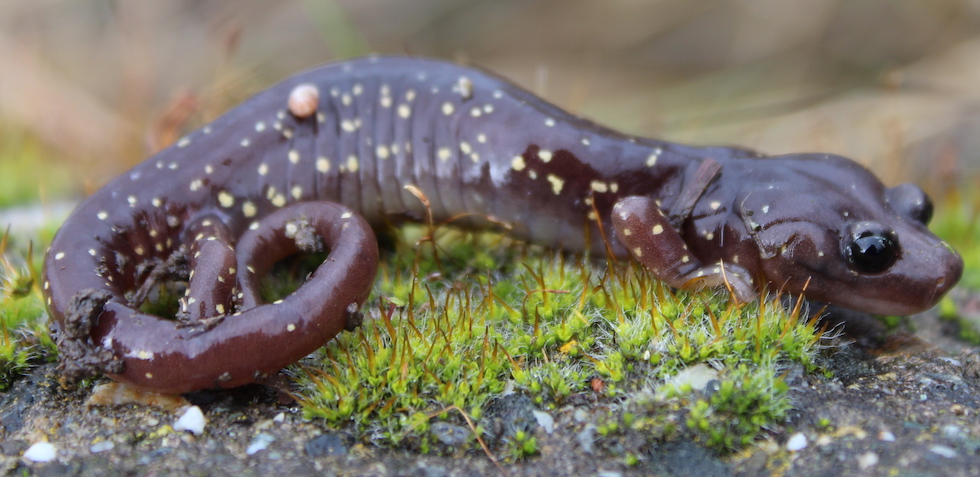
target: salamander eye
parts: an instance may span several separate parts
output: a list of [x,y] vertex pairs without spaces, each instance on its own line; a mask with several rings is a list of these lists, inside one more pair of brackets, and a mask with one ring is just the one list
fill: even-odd
[[899,257],[900,249],[897,236],[894,231],[884,230],[881,225],[866,222],[858,224],[853,228],[854,232],[843,248],[844,255],[851,267],[859,272],[870,273],[880,273],[892,266]]

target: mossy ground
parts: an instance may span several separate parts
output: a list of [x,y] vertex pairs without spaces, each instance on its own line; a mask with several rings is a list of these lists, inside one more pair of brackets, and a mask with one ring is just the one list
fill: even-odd
[[[432,241],[427,227],[411,226],[396,231],[393,248],[385,256],[371,301],[365,307],[366,320],[356,331],[343,333],[322,350],[291,369],[306,416],[349,429],[377,444],[428,452],[451,451],[430,432],[433,423],[444,421],[471,428],[473,437],[486,434],[480,419],[494,400],[512,392],[528,395],[541,410],[557,408],[574,396],[587,394],[608,402],[613,410],[599,433],[614,435],[623,427],[656,430],[659,439],[687,432],[720,451],[740,448],[780,420],[791,406],[779,376],[792,362],[813,369],[818,332],[772,302],[736,304],[724,292],[684,293],[672,291],[631,263],[604,263],[529,246],[492,233],[473,234],[449,228],[439,230]],[[19,267],[7,259],[3,262],[4,291],[0,311],[3,321],[4,383],[17,377],[31,360],[51,359],[55,352],[46,331],[36,277],[39,257],[35,253]],[[664,385],[676,372],[697,363],[709,363],[716,376],[709,389],[693,389],[690,384]],[[519,431],[499,438],[495,450],[515,459],[536,453],[534,438]],[[269,281],[282,294],[291,286],[289,279],[276,278]],[[679,411],[688,416],[685,423],[670,419]],[[471,439],[463,447],[477,448],[483,439]],[[306,276],[295,269],[292,277]]]

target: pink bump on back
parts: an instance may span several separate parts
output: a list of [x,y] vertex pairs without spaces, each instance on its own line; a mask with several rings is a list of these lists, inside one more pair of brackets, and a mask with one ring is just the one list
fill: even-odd
[[303,83],[293,88],[289,96],[288,103],[288,110],[295,116],[301,118],[309,117],[315,113],[317,109],[319,100],[319,93],[318,89],[315,85],[308,83]]

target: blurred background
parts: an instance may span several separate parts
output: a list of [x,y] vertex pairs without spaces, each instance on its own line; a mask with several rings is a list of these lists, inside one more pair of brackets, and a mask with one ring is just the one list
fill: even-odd
[[955,185],[971,187],[980,151],[980,0],[697,0],[279,0],[0,0],[0,207],[82,195],[255,92],[296,72],[322,63],[369,53],[405,54],[445,58],[495,71],[569,110],[625,132],[696,144],[742,145],[768,153],[826,151],[850,156],[874,169],[889,185],[912,178],[940,198]]

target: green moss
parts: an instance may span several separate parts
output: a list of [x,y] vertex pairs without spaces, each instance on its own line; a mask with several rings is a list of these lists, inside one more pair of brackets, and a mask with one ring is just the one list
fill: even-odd
[[[0,242],[0,391],[6,391],[14,380],[23,375],[28,369],[31,363],[45,356],[55,356],[54,352],[55,346],[48,333],[46,328],[44,307],[38,284],[39,270],[36,266],[39,258],[29,246],[23,255],[24,259],[14,252],[8,253],[8,239],[4,236]],[[15,265],[15,259],[19,261],[21,265]]]
[[[796,316],[769,302],[736,305],[723,294],[674,293],[631,262],[595,267],[585,258],[572,258],[514,244],[496,234],[468,234],[452,230],[435,242],[428,241],[426,229],[411,227],[381,268],[375,294],[365,308],[369,317],[357,331],[341,335],[295,371],[302,388],[299,396],[307,416],[324,419],[334,426],[349,425],[381,445],[395,445],[426,451],[439,449],[423,430],[421,418],[461,422],[459,414],[443,411],[460,408],[476,418],[494,398],[510,388],[529,395],[541,408],[555,408],[575,393],[595,393],[613,403],[628,401],[640,390],[661,389],[665,380],[687,366],[708,361],[722,369],[721,388],[710,398],[694,398],[699,390],[661,392],[654,407],[625,405],[622,419],[614,416],[598,428],[600,436],[654,428],[665,434],[678,428],[665,417],[672,413],[692,413],[686,427],[719,451],[734,449],[753,441],[764,428],[781,419],[790,406],[781,374],[791,361],[812,370],[817,334],[811,326],[797,323]],[[518,458],[533,450],[530,439],[509,441],[508,455]]]

